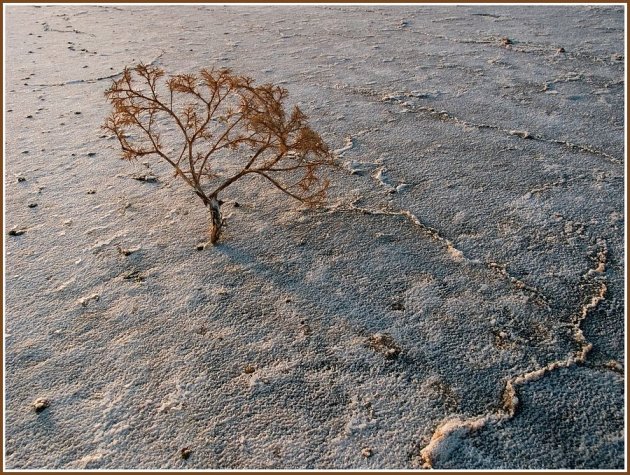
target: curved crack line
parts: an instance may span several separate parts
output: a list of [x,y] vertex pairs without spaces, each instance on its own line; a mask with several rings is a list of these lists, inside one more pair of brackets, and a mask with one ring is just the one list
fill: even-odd
[[397,104],[403,107],[401,113],[416,113],[423,112],[435,117],[440,120],[453,123],[467,127],[472,127],[480,129],[487,129],[499,131],[511,136],[558,145],[561,145],[570,149],[592,154],[604,158],[610,162],[617,165],[624,165],[624,160],[597,149],[589,145],[577,144],[570,142],[557,139],[548,138],[540,134],[531,134],[526,131],[505,129],[495,125],[472,122],[461,119],[451,114],[444,110],[438,112],[435,108],[428,106],[416,106],[409,103],[404,99],[421,98],[426,98],[427,94],[415,92],[378,93],[378,91],[364,87],[353,87],[346,85],[336,85],[335,89],[348,89],[353,93],[368,97],[374,97],[381,96],[380,102]]
[[415,215],[407,210],[391,211],[387,210],[358,207],[353,204],[346,204],[340,203],[335,206],[321,208],[329,213],[340,212],[357,212],[370,215],[401,216],[405,218],[413,224],[421,229],[433,240],[443,245],[447,253],[457,262],[464,262],[475,265],[481,265],[493,271],[508,280],[513,287],[529,295],[533,302],[540,307],[550,310],[549,298],[544,295],[540,290],[535,287],[529,285],[517,278],[513,276],[507,271],[506,266],[492,262],[484,263],[477,259],[472,259],[466,256],[463,251],[457,248],[449,239],[445,237],[436,229],[425,224]]
[[357,212],[370,215],[402,216],[420,228],[434,240],[441,243],[446,249],[448,254],[456,261],[464,261],[475,264],[481,264],[480,261],[466,257],[462,251],[456,248],[454,244],[449,240],[441,235],[437,230],[421,222],[421,220],[408,210],[392,211],[373,209],[358,207],[353,204],[348,205],[338,204],[338,206],[323,208],[330,213],[339,212]]
[[[115,78],[123,74],[122,72],[119,72],[106,76],[89,79],[84,79],[72,80],[60,83],[44,84],[29,84],[29,86],[36,87],[60,87],[68,85],[81,84],[90,84],[106,80]],[[147,66],[154,66],[165,53],[165,50],[161,50],[163,51],[151,61]]]
[[54,29],[50,27],[50,26],[47,22],[43,22],[42,26],[45,32],[67,33],[80,34],[84,34],[92,37],[96,37],[96,35],[78,30],[77,29],[67,30]]
[[[456,39],[445,35],[433,34],[422,31],[414,30],[410,30],[414,33],[426,36],[433,39],[439,39],[444,40],[458,44],[484,44],[491,45],[514,52],[544,56],[551,55],[552,58],[559,54],[559,47],[546,44],[539,44],[523,41],[518,41],[512,42],[511,37],[508,44],[504,41],[508,38],[491,36],[483,39]],[[597,63],[609,63],[609,60],[590,53],[582,52],[570,52],[572,53],[563,52],[563,57],[574,60],[581,59]]]
[[[589,145],[577,144],[570,142],[557,139],[548,138],[540,134],[531,134],[525,131],[505,129],[495,125],[472,122],[461,119],[445,111],[436,111],[433,107],[419,106],[414,106],[397,98],[386,97],[382,102],[393,102],[404,106],[403,111],[412,113],[425,112],[435,116],[441,120],[450,122],[467,127],[472,127],[480,129],[490,129],[499,131],[509,135],[520,137],[522,139],[529,139],[542,142],[565,146],[565,147],[605,158],[610,162],[618,165],[624,163],[623,159],[613,156],[603,151],[596,149]],[[406,97],[414,97],[410,93]]]
[[552,362],[541,368],[525,372],[511,378],[505,384],[500,407],[493,412],[467,419],[462,419],[458,417],[451,418],[439,424],[428,443],[420,452],[420,457],[423,463],[423,468],[432,469],[438,455],[448,455],[449,449],[442,450],[447,441],[454,437],[461,438],[490,424],[501,424],[510,420],[515,416],[519,403],[516,387],[537,380],[546,374],[559,368],[566,368],[585,363],[588,354],[592,348],[592,344],[588,342],[581,328],[581,324],[587,317],[605,298],[607,290],[605,275],[607,259],[607,248],[605,240],[598,240],[600,249],[596,257],[596,266],[582,275],[582,280],[596,288],[592,294],[575,314],[571,322],[573,329],[574,341],[579,344],[579,349],[569,355],[566,359]]

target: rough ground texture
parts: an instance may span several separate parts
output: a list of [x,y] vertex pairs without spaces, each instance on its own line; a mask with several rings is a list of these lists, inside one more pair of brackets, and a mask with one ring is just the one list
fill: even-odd
[[[6,270],[6,467],[26,469],[226,468],[237,469],[286,468],[624,468],[624,11],[622,7],[559,6],[553,7],[220,7],[6,6]],[[196,244],[207,239],[207,216],[198,199],[161,164],[120,162],[117,143],[98,129],[109,109],[102,93],[124,66],[140,62],[158,64],[171,73],[227,66],[240,73],[283,85],[338,155],[344,169],[336,173],[326,209],[307,211],[268,184],[252,179],[230,187],[224,195],[227,226],[220,245],[197,251]],[[134,174],[150,172],[159,178],[151,182],[134,180]]]

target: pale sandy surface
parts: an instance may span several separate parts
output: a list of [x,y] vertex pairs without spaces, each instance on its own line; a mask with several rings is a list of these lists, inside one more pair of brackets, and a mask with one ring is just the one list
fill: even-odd
[[[622,7],[196,7],[11,7],[7,9],[5,177],[6,203],[6,467],[11,468],[419,468],[622,468],[624,464],[624,32]],[[98,129],[108,111],[103,94],[111,80],[101,80],[138,61],[155,62],[170,72],[191,72],[207,66],[228,66],[258,79],[283,84],[339,156],[346,169],[336,174],[328,209],[305,211],[265,182],[246,181],[224,194],[228,226],[220,246],[197,251],[196,244],[206,239],[207,217],[197,198],[160,163],[149,164],[159,181],[147,184],[131,177],[147,168],[118,160],[117,144]],[[375,334],[401,354],[387,360]],[[51,406],[37,414],[31,405],[36,398],[48,398]],[[186,461],[179,454],[184,446],[193,451]],[[7,234],[13,228],[27,231],[18,237]],[[125,257],[118,248],[136,250]]]

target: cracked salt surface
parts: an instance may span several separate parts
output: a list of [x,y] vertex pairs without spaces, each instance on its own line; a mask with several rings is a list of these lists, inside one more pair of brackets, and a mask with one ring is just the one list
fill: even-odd
[[[611,469],[624,467],[624,186],[623,9],[618,7],[420,6],[301,6],[299,19],[291,6],[119,6],[7,6],[6,103],[6,228],[27,231],[5,236],[6,467],[14,469],[405,469],[427,467],[453,469]],[[117,160],[118,150],[99,128],[108,110],[103,95],[108,79],[140,60],[160,65],[170,73],[226,66],[264,82],[282,83],[345,166],[336,172],[326,208],[305,210],[257,180],[241,183],[224,196],[231,207],[221,245],[197,250],[207,231],[207,215],[164,165],[150,162],[151,182],[131,178],[147,168]],[[220,174],[229,169],[223,156],[215,169]]]

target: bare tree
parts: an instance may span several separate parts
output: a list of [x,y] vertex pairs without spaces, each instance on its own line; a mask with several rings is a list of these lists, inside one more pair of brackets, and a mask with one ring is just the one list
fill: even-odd
[[[105,93],[113,108],[103,127],[117,137],[122,148],[122,158],[129,160],[152,155],[164,160],[174,168],[175,175],[181,177],[194,191],[211,213],[210,241],[214,244],[219,238],[223,222],[220,209],[219,193],[241,178],[251,175],[262,177],[288,195],[310,206],[320,204],[325,197],[329,182],[322,174],[324,168],[335,166],[334,157],[320,136],[308,126],[306,116],[295,106],[289,114],[285,109],[284,102],[288,94],[286,89],[271,84],[255,85],[251,78],[234,74],[228,69],[213,70],[203,69],[198,75],[180,74],[166,79],[164,71],[156,67],[141,64],[131,69],[127,68]],[[236,165],[233,174],[221,180],[214,171],[216,159],[227,159],[230,165]]]

